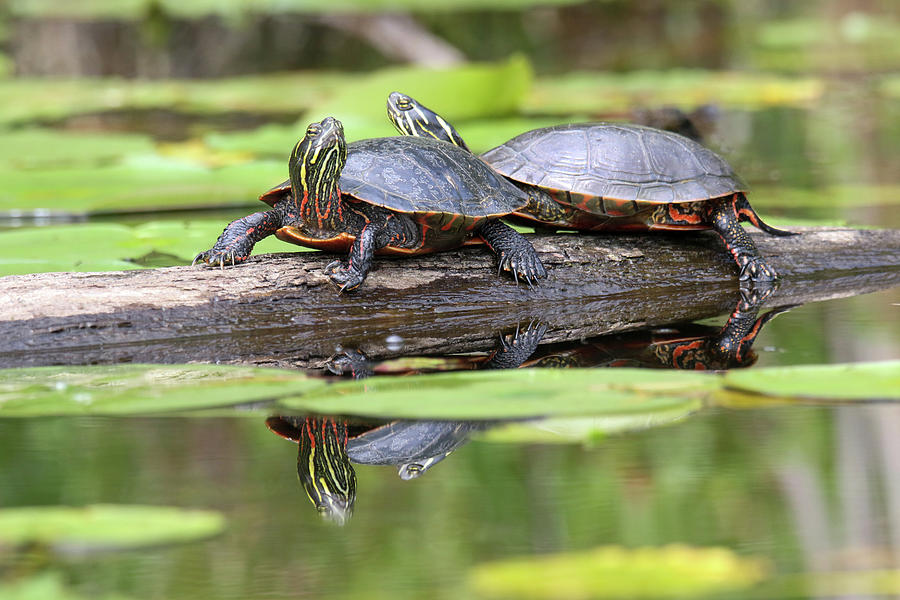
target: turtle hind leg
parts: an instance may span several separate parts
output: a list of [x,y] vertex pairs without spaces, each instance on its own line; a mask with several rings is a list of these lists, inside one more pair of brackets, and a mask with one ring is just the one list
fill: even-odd
[[733,204],[735,213],[740,221],[746,221],[762,231],[772,235],[781,236],[790,236],[799,235],[799,233],[775,228],[765,223],[759,216],[752,207],[744,194],[735,194],[733,198]]
[[546,272],[537,253],[531,244],[519,233],[507,225],[496,219],[490,219],[477,230],[478,234],[499,258],[499,271],[509,271],[516,282],[521,278],[531,285],[541,278],[546,277]]
[[284,216],[281,210],[277,208],[271,210],[252,214],[233,221],[225,229],[211,249],[198,253],[192,261],[192,265],[202,261],[211,266],[218,266],[223,267],[229,263],[234,265],[247,259],[256,243],[266,237],[273,234],[283,225]]
[[740,224],[738,214],[735,206],[736,200],[730,197],[713,202],[709,216],[712,228],[722,239],[726,247],[740,268],[740,273],[739,277],[741,284],[750,283],[754,285],[770,285],[779,278],[777,271],[762,257],[749,235]]

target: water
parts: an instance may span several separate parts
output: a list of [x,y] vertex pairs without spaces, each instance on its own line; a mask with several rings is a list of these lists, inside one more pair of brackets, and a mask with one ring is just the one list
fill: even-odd
[[[212,540],[167,548],[60,560],[53,564],[84,597],[115,591],[142,598],[212,598],[469,597],[468,578],[473,566],[492,560],[614,545],[634,548],[672,544],[729,548],[743,555],[768,558],[777,574],[897,567],[900,554],[900,491],[893,478],[900,456],[895,433],[900,425],[900,407],[884,404],[833,406],[811,404],[734,409],[709,406],[653,428],[639,425],[591,442],[501,442],[491,430],[462,447],[417,479],[402,481],[394,467],[356,465],[357,495],[354,517],[341,528],[317,516],[297,480],[297,447],[270,432],[260,416],[238,418],[54,418],[0,420],[0,506],[108,503],[170,505],[221,510],[228,519],[228,531]],[[900,296],[895,290],[798,307],[769,321],[755,342],[759,366],[845,362],[900,357],[897,311]]]

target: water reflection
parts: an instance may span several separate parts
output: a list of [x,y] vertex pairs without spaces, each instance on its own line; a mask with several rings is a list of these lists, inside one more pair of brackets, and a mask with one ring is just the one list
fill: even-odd
[[441,371],[528,367],[559,368],[590,367],[631,367],[700,370],[722,370],[748,367],[755,364],[758,356],[752,347],[765,325],[775,317],[795,307],[790,305],[771,310],[759,316],[762,300],[756,296],[749,296],[743,289],[740,299],[724,325],[720,327],[691,323],[676,324],[662,328],[652,328],[602,336],[584,340],[539,345],[548,328],[534,321],[500,337],[498,344],[490,353],[482,353],[439,356],[423,362],[419,357],[403,357],[384,360],[370,359],[362,350],[342,349],[323,365],[329,373],[361,378],[377,375],[410,375]]
[[[594,367],[631,367],[712,370],[747,367],[755,363],[757,356],[751,347],[765,324],[788,308],[776,309],[758,317],[760,299],[743,296],[722,328],[690,323],[674,327],[600,337],[589,341],[538,346],[547,328],[536,321],[501,336],[495,349],[488,354],[440,357],[423,366],[411,358],[377,362],[371,360],[358,350],[342,350],[326,364],[328,372],[362,378],[385,374],[419,374],[431,371],[532,367],[549,368]],[[497,421],[360,421],[337,416],[297,416],[275,415],[266,420],[267,429],[283,438],[298,444],[297,470],[299,479],[309,499],[323,517],[340,525],[345,525],[352,515],[357,492],[357,478],[352,464],[394,466],[403,481],[418,478],[468,441],[472,433],[486,430],[497,425]]]
[[471,432],[489,428],[493,424],[486,422],[451,421],[422,421],[356,422],[338,417],[309,416],[305,417],[273,416],[265,421],[269,430],[286,439],[298,444],[297,470],[299,479],[311,502],[323,517],[343,526],[352,515],[356,496],[356,475],[351,463],[397,467],[400,478],[405,480],[416,479],[468,441]]

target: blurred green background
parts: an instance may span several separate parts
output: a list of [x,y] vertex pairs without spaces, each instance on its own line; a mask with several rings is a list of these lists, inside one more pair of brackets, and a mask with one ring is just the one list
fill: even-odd
[[[0,226],[19,230],[0,238],[0,273],[127,268],[145,264],[182,264],[211,243],[225,222],[257,207],[255,196],[286,177],[286,157],[307,123],[328,114],[341,118],[350,139],[394,134],[385,117],[385,95],[396,89],[413,95],[454,122],[475,151],[483,151],[529,128],[572,120],[645,120],[661,107],[675,107],[693,116],[707,143],[721,152],[753,187],[752,203],[764,214],[793,221],[844,222],[898,226],[900,99],[900,6],[890,1],[735,2],[724,0],[681,2],[662,0],[536,3],[507,0],[432,3],[339,1],[330,3],[283,0],[80,0],[7,0],[0,8]],[[257,252],[283,249],[283,244],[267,240]],[[75,222],[79,227],[33,228]]]

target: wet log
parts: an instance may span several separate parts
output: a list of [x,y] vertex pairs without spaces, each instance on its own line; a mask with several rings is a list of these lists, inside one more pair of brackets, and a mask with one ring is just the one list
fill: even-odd
[[[499,333],[536,319],[549,326],[544,342],[575,340],[609,333],[728,314],[739,300],[736,269],[715,235],[708,232],[641,235],[533,235],[532,239],[551,275],[533,289],[497,276],[494,258],[481,246],[411,259],[381,259],[358,292],[339,295],[321,271],[334,257],[319,252],[294,252],[256,257],[242,265],[221,270],[197,266],[100,273],[50,273],[0,278],[0,366],[142,362],[223,362],[296,367],[316,366],[339,346],[361,348],[373,357],[482,350],[492,347]],[[833,228],[800,228],[804,235],[784,239],[753,233],[757,245],[785,277],[782,284],[765,303],[770,308],[883,290],[900,284],[900,231]]]

